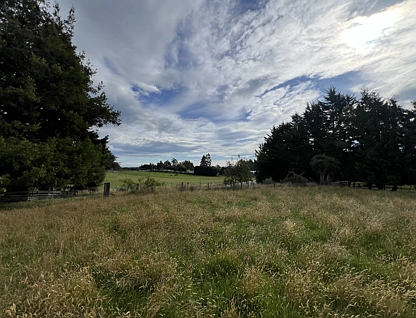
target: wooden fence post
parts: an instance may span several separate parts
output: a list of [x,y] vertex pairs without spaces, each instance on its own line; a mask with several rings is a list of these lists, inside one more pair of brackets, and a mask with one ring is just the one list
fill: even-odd
[[104,183],[104,197],[109,197],[110,195],[110,183]]

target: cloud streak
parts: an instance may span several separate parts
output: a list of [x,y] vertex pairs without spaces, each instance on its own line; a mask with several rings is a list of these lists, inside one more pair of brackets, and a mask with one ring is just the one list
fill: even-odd
[[415,1],[346,1],[330,2],[325,0],[299,1],[272,0],[255,2],[239,0],[208,1],[198,0],[166,1],[148,0],[117,2],[105,0],[62,0],[61,5],[65,11],[74,3],[77,20],[74,42],[87,56],[98,70],[97,79],[104,81],[109,102],[122,112],[123,124],[119,127],[105,127],[100,134],[109,134],[111,149],[124,165],[137,165],[176,157],[181,160],[190,159],[197,163],[203,154],[210,152],[214,164],[221,164],[238,154],[253,158],[255,150],[272,127],[290,119],[295,112],[303,112],[307,102],[317,100],[331,83],[346,92],[357,92],[365,85],[378,90],[385,98],[396,94],[406,103],[415,98],[416,90],[412,75],[416,69],[416,20],[411,16],[416,10]]

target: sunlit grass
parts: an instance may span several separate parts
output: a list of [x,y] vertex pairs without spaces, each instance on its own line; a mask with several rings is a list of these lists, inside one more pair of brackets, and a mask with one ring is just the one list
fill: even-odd
[[106,174],[106,178],[104,182],[110,182],[112,188],[121,187],[123,183],[121,180],[128,179],[135,181],[140,178],[144,178],[147,177],[152,178],[160,182],[164,183],[165,186],[176,187],[184,183],[184,187],[188,187],[192,186],[195,188],[203,187],[207,187],[208,183],[213,184],[222,184],[224,180],[223,176],[210,177],[204,176],[199,176],[192,174],[184,174],[180,173],[178,174],[173,171],[169,172],[134,171],[124,170],[109,172]]
[[295,317],[416,317],[416,223],[414,194],[324,187],[299,188],[283,187],[261,187],[256,189],[182,192],[162,189],[148,195],[123,195],[106,198],[55,201],[45,204],[27,205],[0,212],[0,285],[4,290],[0,295],[0,316],[13,317]]

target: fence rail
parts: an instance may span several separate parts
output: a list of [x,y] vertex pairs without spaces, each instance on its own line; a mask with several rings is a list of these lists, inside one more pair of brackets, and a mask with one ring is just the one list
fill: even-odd
[[77,195],[75,190],[69,189],[63,190],[43,190],[29,191],[7,192],[0,196],[0,202],[14,202],[27,201],[44,200],[69,197]]

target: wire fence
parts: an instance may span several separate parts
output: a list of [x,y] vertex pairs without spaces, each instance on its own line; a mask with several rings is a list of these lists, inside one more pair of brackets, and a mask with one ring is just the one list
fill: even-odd
[[[278,187],[283,185],[280,183],[273,183],[263,184],[250,181],[251,182],[237,183],[230,185],[226,185],[217,182],[209,183],[190,183],[192,182],[168,183],[152,187],[144,187],[133,190],[118,186],[112,189],[110,183],[105,183],[104,188],[92,188],[82,191],[76,191],[72,189],[66,189],[58,190],[54,189],[44,190],[32,190],[16,192],[7,192],[0,195],[0,203],[18,202],[25,201],[51,200],[60,198],[83,197],[107,197],[130,193],[143,194],[160,192],[173,191],[183,192],[186,191],[199,191],[243,189],[253,189],[265,187]],[[415,186],[407,185],[397,187],[398,192],[416,192]],[[332,186],[361,189],[367,189],[367,187],[362,186],[348,187],[345,183],[339,182],[328,186]],[[393,186],[386,186],[382,189],[373,188],[372,191],[391,191]],[[309,182],[305,186],[319,186],[318,183]],[[292,186],[296,186],[294,183]]]

